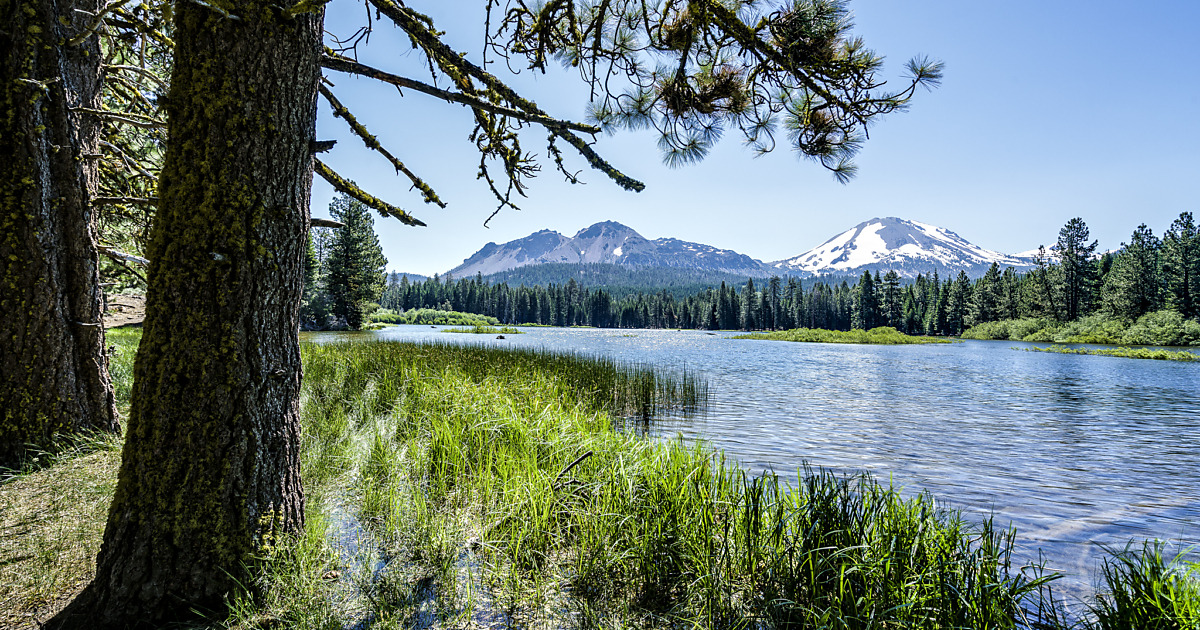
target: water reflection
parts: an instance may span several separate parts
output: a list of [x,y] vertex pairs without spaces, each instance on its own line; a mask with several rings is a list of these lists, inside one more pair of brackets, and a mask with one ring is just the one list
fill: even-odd
[[[370,338],[444,341],[561,349],[695,370],[710,380],[709,414],[698,420],[664,419],[650,429],[658,436],[708,440],[754,472],[770,470],[789,475],[805,462],[841,470],[866,469],[913,492],[926,490],[976,519],[994,511],[997,523],[1013,522],[1025,559],[1036,559],[1041,549],[1052,568],[1068,573],[1065,589],[1079,593],[1091,586],[1101,544],[1122,546],[1131,539],[1158,538],[1186,546],[1200,542],[1200,364],[1013,351],[1027,343],[979,342],[932,346],[852,346],[733,340],[700,332],[532,328],[501,341],[488,336],[446,334],[427,327],[398,327],[370,334]],[[307,338],[323,341],[342,337],[323,334]]]

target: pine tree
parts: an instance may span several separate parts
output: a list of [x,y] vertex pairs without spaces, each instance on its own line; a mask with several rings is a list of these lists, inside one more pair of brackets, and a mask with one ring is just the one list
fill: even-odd
[[1191,212],[1183,212],[1171,225],[1164,238],[1163,265],[1164,280],[1168,304],[1186,318],[1200,318],[1200,232]]
[[358,201],[343,194],[335,198],[330,206],[331,217],[345,225],[335,231],[328,258],[325,262],[325,289],[329,295],[332,315],[345,322],[346,327],[356,330],[361,328],[368,306],[379,299],[384,287],[386,259],[373,228],[373,219],[367,207]]
[[953,282],[948,282],[949,288],[946,309],[944,334],[955,336],[959,335],[963,332],[966,321],[967,309],[971,299],[971,282],[964,271],[960,271],[958,275]]
[[1089,231],[1082,218],[1072,218],[1060,231],[1058,241],[1060,263],[1056,266],[1058,302],[1066,321],[1072,321],[1087,313],[1091,306],[1096,284],[1097,270],[1093,258],[1098,242],[1088,243]]
[[1146,313],[1161,307],[1160,272],[1161,243],[1145,224],[1141,224],[1134,232],[1129,243],[1125,244],[1105,278],[1103,293],[1106,308],[1114,315],[1130,320],[1134,320]]
[[[119,431],[105,348],[98,256],[97,213],[90,200],[96,191],[102,124],[97,115],[82,111],[101,109],[102,55],[97,35],[88,30],[93,16],[109,10],[98,0],[36,0],[22,2],[0,1],[0,120],[0,314],[0,467],[19,467],[29,448],[49,448],[57,437],[87,431]],[[81,40],[69,46],[62,43],[77,37]]]
[[981,323],[995,321],[999,318],[1002,279],[998,264],[993,262],[983,277],[976,283],[973,291],[966,323],[970,327]]
[[853,328],[866,330],[877,326],[879,306],[879,301],[876,290],[876,284],[869,271],[864,271],[859,282],[852,291],[851,324]]
[[880,289],[881,319],[883,324],[899,329],[903,328],[903,307],[899,276],[895,270],[889,270],[883,277]]
[[741,326],[742,330],[755,330],[760,326],[759,311],[760,301],[752,279],[751,277],[743,288],[742,295],[742,301]]

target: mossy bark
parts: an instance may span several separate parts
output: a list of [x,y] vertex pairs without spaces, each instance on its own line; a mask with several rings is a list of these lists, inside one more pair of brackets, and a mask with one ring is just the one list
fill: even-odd
[[219,2],[236,20],[195,2],[176,4],[175,61],[167,105],[169,137],[160,185],[160,204],[149,246],[147,314],[134,372],[132,408],[119,478],[93,583],[54,622],[61,627],[155,627],[202,612],[221,615],[228,595],[240,585],[249,585],[252,568],[279,536],[303,528],[303,497],[299,473],[298,401],[301,372],[297,333],[311,180],[322,21],[320,14],[283,17],[279,4],[249,0]]
[[104,347],[104,332],[101,324],[102,298],[99,287],[96,216],[88,200],[97,182],[95,154],[99,143],[99,122],[91,115],[74,113],[74,108],[97,108],[100,96],[100,53],[95,35],[76,46],[59,45],[84,29],[87,14],[98,9],[98,0],[0,0],[0,315],[0,466],[18,466],[30,448],[48,448],[57,436],[88,430],[118,430]]

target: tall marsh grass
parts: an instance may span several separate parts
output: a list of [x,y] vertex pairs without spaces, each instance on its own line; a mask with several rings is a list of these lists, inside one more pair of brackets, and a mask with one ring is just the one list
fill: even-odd
[[[435,344],[372,343],[305,345],[304,420],[305,483],[339,490],[323,494],[350,503],[391,562],[375,579],[385,584],[436,583],[434,610],[443,620],[500,616],[509,623],[543,625],[883,628],[1019,627],[1038,606],[1045,579],[1011,564],[1013,532],[967,523],[925,495],[909,498],[867,476],[802,470],[796,487],[775,476],[752,478],[702,445],[651,441],[614,429],[610,411],[649,406],[686,406],[698,403],[704,388],[681,375],[542,351],[513,351]],[[376,614],[398,620],[416,615],[412,589],[401,589],[388,596],[373,595]]]

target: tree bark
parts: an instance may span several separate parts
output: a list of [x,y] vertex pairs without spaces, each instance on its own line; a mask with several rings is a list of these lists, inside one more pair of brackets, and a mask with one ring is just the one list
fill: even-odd
[[99,108],[100,96],[100,50],[94,34],[78,46],[59,46],[85,28],[85,11],[96,12],[98,0],[0,0],[0,165],[0,320],[0,466],[18,466],[30,448],[48,448],[57,436],[88,430],[113,431],[119,429],[105,353],[95,212],[88,201],[97,184],[96,159],[101,124],[92,115],[73,113],[74,108]]
[[322,15],[311,13],[286,18],[277,4],[253,0],[220,3],[233,18],[195,2],[176,4],[175,61],[167,104],[168,142],[160,185],[160,204],[149,246],[147,314],[136,363],[131,413],[119,478],[93,583],[53,623],[61,627],[156,627],[201,613],[223,615],[226,597],[240,584],[247,585],[255,563],[280,535],[302,529],[304,504],[299,471],[298,399],[301,374],[298,327],[312,167]]

